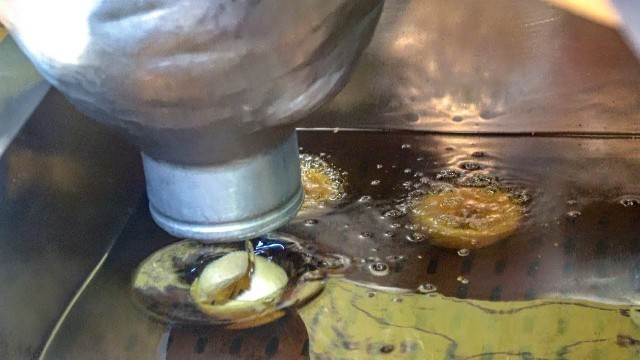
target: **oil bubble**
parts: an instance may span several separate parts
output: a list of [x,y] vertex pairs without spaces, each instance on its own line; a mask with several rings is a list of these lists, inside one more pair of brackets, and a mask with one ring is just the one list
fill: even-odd
[[421,242],[425,240],[426,240],[426,236],[423,234],[416,232],[414,232],[406,236],[406,239],[411,242]]
[[471,156],[478,158],[481,158],[485,156],[485,153],[481,151],[476,151],[472,153]]
[[464,162],[459,165],[461,169],[469,171],[473,171],[482,169],[482,167],[480,164],[473,162]]
[[640,204],[640,201],[634,198],[627,198],[620,200],[620,202],[624,207],[631,207]]
[[403,301],[403,299],[398,297],[394,298],[392,298],[392,302],[399,303]]
[[383,165],[381,164],[377,164],[376,167],[378,169],[382,169],[383,167]]
[[417,292],[422,294],[426,294],[433,293],[437,291],[437,287],[435,285],[428,283],[423,283],[425,284],[420,284],[417,289]]
[[457,251],[457,254],[462,257],[465,257],[469,255],[470,254],[470,250],[468,249],[461,249]]
[[569,211],[567,214],[568,217],[572,218],[576,218],[580,216],[582,212],[574,210],[573,211]]
[[409,144],[402,144],[401,147],[402,149],[406,149],[411,148],[411,145]]
[[371,291],[367,293],[367,297],[372,298],[376,296],[376,292],[372,291]]
[[419,225],[417,224],[409,224],[405,225],[405,229],[406,227],[409,231],[410,230],[414,231],[419,229]]
[[369,265],[369,269],[372,275],[377,276],[384,276],[388,275],[389,271],[389,268],[387,264],[381,262],[377,262]]
[[457,281],[461,282],[463,284],[468,284],[469,282],[469,280],[462,276],[458,276],[457,279]]
[[412,169],[410,168],[406,168],[402,171],[406,174],[408,174],[412,172]]
[[401,211],[393,209],[386,211],[383,213],[383,217],[397,218],[402,216],[403,214]]
[[475,174],[467,178],[460,182],[460,185],[464,186],[473,187],[485,187],[494,186],[498,185],[498,180],[496,176],[488,174]]
[[456,180],[462,176],[462,173],[456,170],[452,169],[445,169],[436,174],[436,179],[439,180],[447,181]]
[[398,262],[400,262],[406,260],[406,256],[402,255],[388,255],[386,258],[386,260],[393,263]]
[[461,122],[465,119],[461,116],[455,116],[450,119],[454,122]]
[[363,195],[365,196],[361,196],[359,200],[361,202],[366,202],[371,201],[372,197],[368,195]]
[[384,234],[384,236],[389,237],[391,237],[395,234],[391,231],[386,231]]
[[397,223],[394,223],[390,224],[390,227],[393,228],[400,228],[401,226],[401,224]]
[[361,238],[371,238],[373,237],[373,233],[369,232],[361,232],[360,235]]
[[307,226],[313,226],[317,224],[318,224],[319,221],[315,219],[308,219],[304,221],[304,224]]
[[369,183],[373,186],[376,186],[380,184],[380,180],[374,179],[376,180],[371,181],[371,183]]

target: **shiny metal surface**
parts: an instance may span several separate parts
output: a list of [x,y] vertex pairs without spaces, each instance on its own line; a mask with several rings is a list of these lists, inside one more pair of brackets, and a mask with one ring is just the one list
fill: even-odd
[[[171,1],[90,1],[80,4],[70,0],[53,3],[39,0],[2,0],[0,4],[0,19],[41,73],[79,109],[97,120],[123,128],[141,148],[147,157],[181,166],[220,166],[215,172],[225,172],[234,178],[239,194],[251,192],[242,172],[232,173],[233,161],[245,161],[274,152],[293,130],[292,123],[318,107],[345,85],[359,56],[371,37],[383,7],[382,0],[255,1],[199,0]],[[255,214],[243,212],[249,199],[228,196],[228,190],[213,182],[205,188],[195,187],[183,190],[195,196],[163,196],[163,209],[187,209],[191,204],[180,201],[199,197],[194,191],[207,191],[199,196],[218,199],[208,205],[212,208],[207,214],[195,214],[199,210],[166,213],[160,224],[172,234],[188,235],[183,228],[199,224],[198,237],[213,240],[229,240],[233,233],[237,240],[265,232],[272,227],[244,221]],[[153,181],[155,174],[148,174],[154,187],[149,192],[155,202],[161,193],[176,195],[176,188],[161,188],[166,183]],[[283,212],[282,203],[290,200],[291,188],[285,190],[286,198],[272,198],[264,212]],[[252,179],[264,187],[281,182],[282,178],[271,171]],[[231,232],[220,232],[216,229],[229,225],[215,222],[222,219],[247,228]],[[295,181],[298,177],[290,177],[285,184]],[[243,211],[229,212],[230,206]],[[224,217],[209,214],[226,212]]]
[[[336,165],[348,170],[349,193],[384,197],[386,191],[399,191],[389,177],[380,178],[382,187],[372,188],[370,178],[377,174],[376,157],[384,155],[399,170],[398,179],[404,176],[402,165],[418,170],[408,152],[425,152],[441,165],[457,166],[474,149],[486,151],[489,164],[530,165],[530,176],[517,176],[545,191],[542,204],[554,204],[554,211],[535,210],[545,216],[537,234],[519,235],[503,244],[466,257],[419,244],[410,253],[412,259],[398,273],[395,266],[388,277],[363,278],[382,283],[410,287],[420,280],[437,281],[441,292],[454,296],[498,300],[524,299],[547,296],[595,297],[600,301],[618,302],[632,300],[638,290],[638,207],[621,207],[618,196],[638,196],[638,86],[640,79],[637,63],[619,33],[533,1],[465,1],[455,8],[446,0],[429,1],[387,0],[379,28],[351,83],[337,98],[308,119],[304,126],[475,132],[494,133],[498,136],[430,135],[426,132],[380,132],[375,137],[340,136],[329,132],[300,134],[300,144],[308,152],[328,152]],[[0,218],[7,241],[2,241],[3,290],[0,294],[0,346],[7,358],[21,359],[39,354],[53,323],[93,265],[106,253],[106,236],[116,233],[115,223],[122,224],[131,207],[108,203],[113,192],[131,201],[136,195],[121,195],[130,187],[143,190],[137,154],[91,123],[78,121],[81,117],[59,94],[51,93],[38,111],[40,121],[31,121],[11,147],[49,150],[60,140],[69,155],[83,158],[84,168],[72,178],[83,179],[80,189],[96,191],[88,197],[40,187],[26,187],[22,197],[4,201]],[[68,309],[51,338],[45,358],[141,358],[233,357],[234,351],[246,358],[265,356],[272,337],[258,330],[237,346],[236,339],[210,329],[168,328],[147,321],[132,304],[129,289],[132,270],[147,254],[176,240],[155,226],[142,199],[114,247]],[[432,95],[414,98],[399,90],[408,76],[419,95],[433,93],[444,80],[456,88],[469,72],[448,72],[439,83],[418,70],[445,47],[452,55],[442,55],[445,64],[461,56],[471,62],[484,53],[479,45],[469,58],[463,56],[463,38],[473,45],[480,37],[496,52],[509,54],[514,43],[526,45],[515,40],[527,29],[535,29],[528,39],[539,39],[540,52],[550,56],[534,88],[523,85],[526,91],[506,102],[503,113],[496,117],[465,117],[458,122],[448,113],[441,114],[428,101]],[[375,218],[359,217],[341,245],[348,251],[373,254],[375,239],[363,239],[356,231],[381,218],[374,212]],[[383,40],[416,34],[421,25],[437,33],[402,56]],[[39,171],[37,176],[13,176],[6,184],[44,184],[51,175]],[[512,76],[504,76],[504,85],[527,69],[524,57],[496,70],[510,68]],[[532,9],[554,15],[528,22],[523,9]],[[315,214],[326,229],[337,212],[321,211]],[[510,24],[509,33],[491,37],[505,20]],[[300,218],[288,226],[306,238]],[[415,20],[431,15],[438,19],[442,27]],[[275,356],[295,357],[303,351],[287,352],[284,345]],[[20,162],[18,174],[25,174],[37,167]],[[574,221],[564,215],[572,209],[583,213]],[[337,240],[321,237],[315,240],[322,246]],[[574,205],[565,202],[581,195],[584,202]],[[377,248],[385,255],[399,244]],[[408,136],[414,147],[400,152]],[[453,19],[471,30],[455,30]],[[436,165],[423,163],[425,171],[434,171]],[[468,285],[456,281],[457,276],[468,277]],[[288,337],[274,331],[283,344]],[[500,136],[500,132],[516,133],[514,137]],[[530,132],[550,135],[529,137]],[[295,342],[305,334],[296,331]],[[6,164],[11,148],[1,160]],[[561,137],[563,131],[576,137]],[[111,184],[106,176],[116,176]]]
[[[28,359],[37,357],[52,329],[74,295],[111,246],[127,221],[145,189],[138,153],[122,137],[79,114],[59,93],[53,91],[47,95],[0,159],[0,285],[0,352],[5,359]],[[20,122],[19,118],[3,118],[3,122],[13,121]]]
[[300,178],[300,165],[296,134],[293,130],[284,142],[269,152],[241,160],[214,166],[184,166],[157,161],[143,154],[143,163],[145,171],[150,211],[157,224],[174,236],[201,240],[206,242],[234,241],[254,238],[266,232],[274,230],[290,221],[301,207],[303,200],[303,193]]
[[348,86],[334,99],[302,123],[302,127],[330,128],[341,127],[361,127],[471,133],[529,133],[552,132],[579,133],[591,132],[603,134],[640,133],[640,65],[622,36],[614,29],[593,23],[538,1],[519,0],[457,1],[419,1],[397,0],[387,2],[377,30]]
[[[215,148],[215,141],[231,132],[248,135],[264,127],[273,127],[294,121],[316,108],[345,84],[357,58],[370,38],[382,9],[382,0],[280,1],[213,1],[187,0],[178,2],[142,1],[91,1],[80,4],[69,0],[55,3],[36,0],[23,1],[3,0],[0,4],[0,19],[43,75],[82,111],[101,121],[121,127],[138,139],[147,155],[161,159],[180,152],[182,162],[197,161],[211,164],[242,156],[221,157],[217,152],[202,154],[202,147]],[[182,141],[179,130],[213,127],[217,130],[210,134],[205,129],[194,132],[189,142]],[[208,138],[200,139],[197,132],[209,134]]]
[[0,71],[0,115],[0,155],[4,152],[49,89],[49,85],[25,58],[11,38],[5,38],[6,32],[0,25]]

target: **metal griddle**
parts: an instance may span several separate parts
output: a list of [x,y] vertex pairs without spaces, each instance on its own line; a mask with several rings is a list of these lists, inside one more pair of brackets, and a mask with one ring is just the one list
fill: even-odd
[[[379,28],[350,85],[335,99],[302,123],[299,139],[303,152],[328,155],[327,161],[346,172],[348,198],[323,212],[302,214],[281,230],[316,243],[319,249],[388,262],[391,272],[385,277],[372,276],[365,266],[351,266],[347,278],[387,286],[414,288],[423,282],[435,284],[445,296],[501,301],[553,297],[574,297],[614,303],[635,302],[640,288],[640,257],[639,253],[640,205],[624,207],[619,201],[639,198],[640,67],[619,33],[537,2],[469,1],[454,6],[446,1],[388,0]],[[50,91],[1,158],[3,209],[0,213],[0,265],[3,287],[0,297],[0,351],[8,358],[87,358],[131,359],[186,358],[305,358],[309,345],[305,328],[295,313],[267,327],[244,331],[168,326],[151,320],[131,300],[130,283],[133,270],[148,254],[176,240],[160,230],[149,217],[137,152],[114,133],[90,121],[73,109],[58,92]],[[482,165],[484,172],[495,174],[506,184],[531,191],[528,219],[518,232],[502,242],[462,257],[454,251],[406,241],[407,228],[391,229],[391,222],[408,223],[409,218],[380,218],[406,191],[401,184],[416,180],[416,172],[433,179],[440,170],[457,169],[470,160]],[[302,224],[308,217],[319,220],[314,228]],[[405,254],[406,261],[394,263],[388,259]],[[357,201],[365,194],[373,198],[370,202]],[[578,218],[567,216],[568,211],[580,211]],[[471,155],[479,150],[486,155],[480,159]],[[470,280],[466,285],[457,280],[458,275]],[[362,239],[361,232],[370,232],[374,236]],[[489,48],[492,58],[480,56]],[[392,238],[381,235],[393,229]]]

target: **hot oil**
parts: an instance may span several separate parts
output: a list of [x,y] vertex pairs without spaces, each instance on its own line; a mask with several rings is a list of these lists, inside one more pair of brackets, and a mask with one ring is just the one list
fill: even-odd
[[[347,356],[381,356],[392,352],[399,356],[441,355],[445,358],[467,357],[574,358],[604,358],[608,356],[639,356],[637,311],[640,272],[637,236],[640,226],[639,186],[635,180],[640,173],[640,158],[627,150],[637,144],[635,139],[614,139],[555,137],[477,137],[405,133],[347,132],[335,134],[302,131],[300,139],[304,152],[326,152],[332,164],[348,174],[345,199],[314,219],[313,226],[299,226],[307,221],[304,213],[283,229],[351,258],[353,265],[339,282],[333,278],[319,299],[299,311],[306,322],[320,317],[324,322],[314,322],[310,330],[312,354],[330,353]],[[521,215],[516,228],[486,246],[442,246],[414,215],[417,201],[453,189],[470,188],[506,193]],[[554,341],[547,340],[554,333]]]
[[[341,197],[302,210],[292,222],[277,231],[302,241],[306,254],[324,259],[318,265],[327,275],[324,291],[297,311],[288,311],[282,318],[256,328],[240,330],[159,322],[132,302],[131,276],[148,255],[178,241],[160,230],[148,215],[147,204],[142,204],[109,254],[84,286],[51,338],[43,357],[99,351],[113,358],[144,358],[157,353],[172,359],[204,355],[245,357],[288,356],[363,358],[374,356],[451,358],[477,355],[496,358],[608,358],[604,355],[621,353],[623,358],[636,355],[640,337],[633,321],[640,288],[640,259],[637,236],[640,231],[640,154],[634,151],[638,140],[627,138],[439,135],[413,132],[299,131],[299,143],[304,153],[319,157],[343,179]],[[434,245],[430,236],[411,216],[411,200],[448,187],[498,188],[508,193],[523,211],[516,231],[491,245],[477,248],[445,248]],[[261,256],[276,256],[281,249],[276,241],[262,251]]]
[[[637,142],[632,139],[614,139],[551,137],[465,136],[419,134],[408,132],[378,132],[346,131],[335,133],[302,130],[299,136],[303,152],[313,154],[325,153],[326,160],[346,174],[345,198],[326,208],[322,214],[311,216],[303,211],[283,231],[314,242],[323,249],[348,256],[354,265],[345,275],[348,279],[404,289],[416,289],[422,284],[434,284],[442,295],[485,300],[526,300],[563,294],[613,303],[635,299],[636,235],[640,229],[640,206],[635,206],[640,187],[634,179],[640,174],[640,162],[627,149]],[[483,189],[499,189],[509,194],[515,205],[523,209],[516,229],[491,245],[478,248],[445,248],[435,245],[431,235],[411,215],[413,200],[448,187],[473,187]],[[585,281],[600,288],[584,287]]]

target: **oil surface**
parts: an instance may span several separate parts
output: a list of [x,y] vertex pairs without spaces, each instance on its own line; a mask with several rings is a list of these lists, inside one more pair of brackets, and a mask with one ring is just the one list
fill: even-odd
[[[187,357],[256,358],[268,356],[321,358],[349,354],[417,358],[411,349],[424,348],[423,356],[441,354],[430,350],[473,356],[509,351],[525,358],[541,354],[553,358],[585,358],[579,346],[565,347],[571,343],[601,339],[573,331],[582,324],[605,340],[581,347],[595,359],[604,351],[623,351],[631,358],[636,352],[637,336],[632,317],[640,285],[640,249],[636,238],[640,230],[640,152],[628,151],[637,148],[638,140],[615,138],[514,137],[436,135],[395,132],[333,131],[300,131],[299,142],[305,153],[319,155],[345,178],[344,197],[315,212],[302,211],[295,220],[278,231],[307,241],[310,253],[342,255],[332,257],[352,264],[330,280],[324,292],[311,304],[261,328],[229,331],[219,327],[182,327],[158,322],[136,307],[131,295],[131,276],[143,260],[157,250],[178,241],[160,230],[150,218],[146,203],[141,204],[119,240],[66,313],[45,350],[43,358],[81,358],[84,353],[100,353],[109,358],[183,358]],[[523,202],[525,213],[515,233],[483,249],[444,249],[431,244],[429,234],[421,233],[403,206],[416,190],[426,191],[434,186],[490,186],[495,183],[511,192]],[[516,299],[550,304],[548,313],[528,312],[538,323],[527,320],[525,314],[500,315],[499,311],[523,307]],[[486,349],[459,336],[477,334],[477,323],[493,329],[483,341]],[[503,347],[500,337],[523,334],[529,328],[535,336],[519,337],[519,349]],[[550,347],[538,336],[540,329],[564,333]],[[608,311],[592,314],[583,307],[584,302]],[[453,305],[460,306],[458,318],[453,311],[436,312]],[[477,305],[496,311],[468,313]],[[428,333],[434,330],[451,337],[453,341]],[[609,336],[615,332],[624,336]]]

